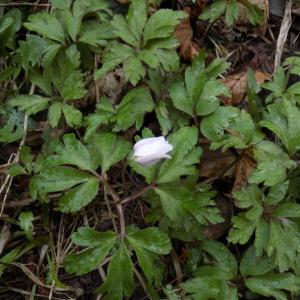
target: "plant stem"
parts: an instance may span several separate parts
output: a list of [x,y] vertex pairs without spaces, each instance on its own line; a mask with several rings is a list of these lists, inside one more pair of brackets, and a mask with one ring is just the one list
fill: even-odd
[[120,197],[119,196],[116,192],[110,185],[107,180],[105,174],[104,176],[100,176],[98,177],[102,178],[102,182],[107,190],[108,192],[111,196],[115,204],[119,219],[120,240],[123,241],[125,237],[126,234],[125,229],[126,226],[124,213],[123,208]]
[[121,204],[124,204],[133,200],[135,200],[135,199],[140,197],[147,191],[154,188],[154,186],[153,185],[149,185],[147,186],[141,190],[134,194],[127,197],[122,200],[121,199]]

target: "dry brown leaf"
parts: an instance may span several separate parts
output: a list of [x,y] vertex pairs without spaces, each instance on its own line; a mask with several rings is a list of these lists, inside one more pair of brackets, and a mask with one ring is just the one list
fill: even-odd
[[[221,81],[227,86],[227,87],[231,93],[231,97],[223,97],[222,100],[223,103],[229,105],[236,105],[240,104],[243,100],[245,96],[246,92],[247,80],[247,73],[245,72],[241,72],[241,73],[230,75],[226,78]],[[271,78],[270,74],[259,71],[255,71],[255,77],[258,84],[260,84]]]
[[[187,19],[182,20],[180,24],[177,27],[175,32],[176,38],[178,39],[180,46],[179,45],[180,56],[185,60],[190,61],[194,58],[193,57],[197,56],[199,52],[199,48],[197,44],[192,41],[193,35],[193,30],[190,23],[190,17],[185,18]],[[191,9],[187,7],[182,10],[188,14],[189,14]]]
[[234,163],[237,157],[229,151],[222,152],[220,151],[213,151],[209,150],[207,146],[203,146],[203,155],[201,161],[199,172],[201,177],[204,177],[212,180],[221,177],[219,176],[228,177],[233,177],[234,173]]
[[255,161],[251,152],[247,151],[248,152],[243,153],[241,158],[238,161],[235,168],[235,178],[234,185],[232,191],[233,192],[237,191],[246,186],[248,179],[249,176],[254,169],[256,165]]

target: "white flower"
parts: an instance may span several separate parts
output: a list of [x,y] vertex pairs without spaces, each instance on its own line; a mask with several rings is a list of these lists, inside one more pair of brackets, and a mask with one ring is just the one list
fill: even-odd
[[151,165],[155,163],[161,159],[164,158],[170,159],[171,158],[167,153],[171,151],[173,148],[173,146],[167,142],[163,136],[159,137],[155,137],[142,139],[135,144],[134,147],[134,152],[133,157],[135,161],[143,165]]

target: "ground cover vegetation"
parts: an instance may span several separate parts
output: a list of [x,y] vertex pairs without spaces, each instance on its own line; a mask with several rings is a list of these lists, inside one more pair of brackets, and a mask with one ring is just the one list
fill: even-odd
[[[300,167],[300,56],[297,52],[299,31],[298,18],[300,8],[296,1],[281,12],[269,7],[268,1],[226,0],[135,0],[118,2],[105,0],[51,0],[32,2],[0,1],[0,160],[0,225],[0,299],[167,299],[172,300],[295,299],[300,292]],[[155,159],[140,149],[140,160],[135,156],[141,140],[161,136],[160,143],[167,149]]]

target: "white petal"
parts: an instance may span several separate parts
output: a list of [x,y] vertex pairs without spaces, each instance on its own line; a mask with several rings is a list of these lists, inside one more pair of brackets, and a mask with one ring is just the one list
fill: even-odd
[[153,143],[161,142],[165,142],[165,139],[162,135],[161,137],[157,137],[145,138],[138,141],[134,146],[134,150],[140,147],[141,146],[154,144]]
[[171,151],[173,148],[173,146],[167,142],[163,136],[159,137],[155,137],[143,139],[139,141],[135,144],[134,149],[133,157],[135,161],[141,164],[146,165],[151,165],[155,163],[159,160],[163,158],[167,158],[167,159],[171,158],[167,153]]

